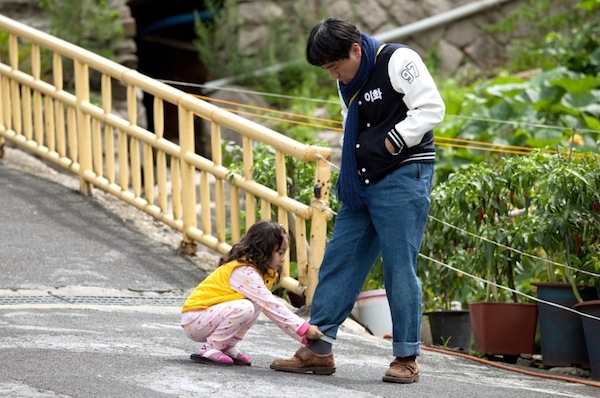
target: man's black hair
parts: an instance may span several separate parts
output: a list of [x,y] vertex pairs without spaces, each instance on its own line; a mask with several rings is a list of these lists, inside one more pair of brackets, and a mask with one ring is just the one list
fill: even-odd
[[307,61],[311,64],[317,66],[321,66],[326,63],[333,62],[349,58],[350,49],[354,43],[362,44],[361,32],[352,24],[346,21],[336,18],[330,17],[322,21],[311,29],[307,43],[306,52]]

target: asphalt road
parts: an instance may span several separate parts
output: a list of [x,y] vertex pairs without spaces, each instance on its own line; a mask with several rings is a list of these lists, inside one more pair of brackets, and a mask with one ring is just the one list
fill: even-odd
[[421,382],[410,385],[382,383],[381,378],[391,359],[391,342],[368,334],[357,324],[349,320],[343,325],[334,348],[337,370],[333,376],[300,375],[271,371],[268,366],[274,358],[290,356],[299,345],[264,317],[260,318],[239,347],[254,359],[251,367],[217,367],[190,362],[189,355],[198,346],[187,339],[179,325],[180,307],[187,294],[207,272],[204,262],[213,258],[205,252],[191,258],[177,253],[176,246],[153,238],[142,232],[133,221],[117,215],[95,197],[82,196],[73,188],[46,178],[37,161],[9,148],[4,159],[0,160],[0,367],[0,396],[17,397],[221,397],[496,397],[500,398],[559,397],[600,397],[600,388],[527,375],[447,354],[426,350],[419,359],[422,369]]

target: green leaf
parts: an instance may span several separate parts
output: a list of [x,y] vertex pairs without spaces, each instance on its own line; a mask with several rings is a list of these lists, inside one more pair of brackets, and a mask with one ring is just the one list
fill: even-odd
[[533,104],[534,108],[539,111],[546,109],[554,103],[558,101],[561,96],[563,95],[564,91],[563,89],[557,87],[553,87],[543,86],[539,92],[537,100]]
[[566,169],[565,171],[570,174],[582,181],[585,185],[589,186],[590,184],[590,183],[586,178],[576,171],[571,169]]
[[600,131],[600,121],[598,118],[584,115],[583,118],[585,122],[585,124],[587,128]]
[[556,86],[564,88],[567,92],[574,93],[591,90],[597,87],[598,83],[596,77],[591,75],[585,75],[577,78],[567,77],[554,80],[551,83],[552,86]]
[[600,47],[599,45],[590,55],[590,63],[593,65],[600,66]]
[[584,112],[588,112],[596,116],[600,116],[600,90],[590,90],[592,91],[570,93],[566,94],[561,100],[561,104],[566,107],[578,110]]
[[510,83],[506,81],[507,79],[495,79],[494,83],[495,83],[499,80],[501,84],[495,84],[489,86],[484,90],[487,94],[498,97],[507,97],[505,96],[513,97],[525,90],[528,86],[528,83],[521,81],[517,83]]

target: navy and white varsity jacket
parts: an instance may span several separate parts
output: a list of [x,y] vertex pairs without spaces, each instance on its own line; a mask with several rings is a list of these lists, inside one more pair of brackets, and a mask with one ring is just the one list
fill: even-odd
[[[380,50],[371,76],[361,89],[357,97],[359,112],[359,124],[356,148],[357,171],[361,182],[366,185],[372,184],[382,179],[389,173],[410,162],[435,162],[435,152],[432,129],[442,122],[445,112],[445,106],[433,79],[421,58],[415,51],[405,46],[396,44],[384,44]],[[384,142],[387,136],[396,150],[395,154],[389,153]],[[344,126],[348,110],[340,94]]]

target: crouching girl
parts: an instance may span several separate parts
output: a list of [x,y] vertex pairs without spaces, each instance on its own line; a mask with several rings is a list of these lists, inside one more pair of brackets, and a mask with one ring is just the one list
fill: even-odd
[[310,324],[295,314],[270,292],[278,277],[278,272],[283,263],[289,242],[289,237],[283,226],[271,220],[262,220],[252,225],[242,239],[234,245],[228,254],[219,260],[219,266],[195,288],[183,305],[181,325],[190,339],[204,344],[197,352],[191,355],[191,361],[219,365],[251,365],[251,359],[236,347],[256,320],[262,312],[285,333],[306,345],[309,339],[317,339],[323,335],[316,326]]

